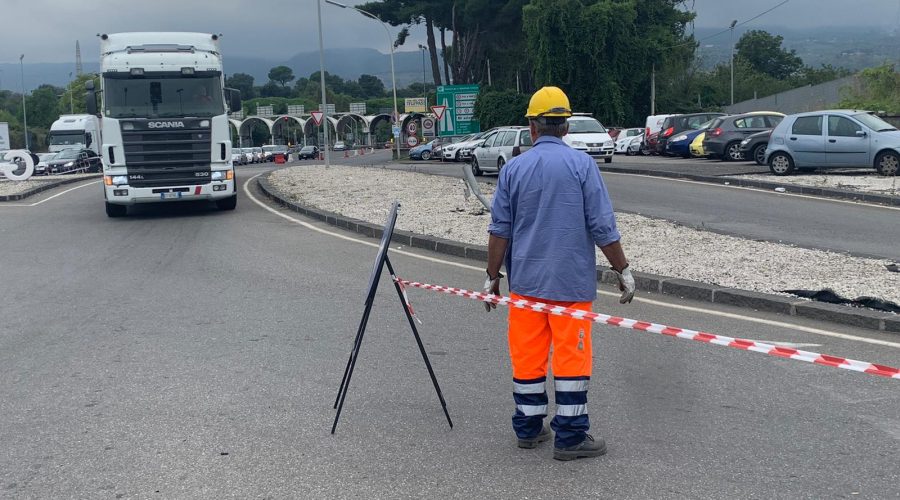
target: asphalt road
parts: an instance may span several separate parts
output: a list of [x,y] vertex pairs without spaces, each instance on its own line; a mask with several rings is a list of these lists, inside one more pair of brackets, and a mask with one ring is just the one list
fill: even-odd
[[[651,334],[595,326],[595,370],[589,398],[594,431],[610,443],[606,457],[567,463],[552,461],[552,448],[516,449],[509,422],[513,406],[505,334],[505,310],[487,314],[472,301],[418,290],[408,292],[423,324],[420,329],[456,426],[449,430],[394,292],[383,279],[337,434],[331,436],[332,404],[360,315],[375,243],[255,202],[242,190],[236,212],[186,205],[147,206],[125,219],[107,219],[98,183],[46,192],[23,203],[0,203],[0,318],[0,498],[749,498],[885,498],[900,495],[900,393],[898,381]],[[608,313],[754,339],[816,345],[807,349],[896,366],[900,364],[900,337],[765,314],[644,294],[624,307],[605,289],[594,308]],[[407,249],[392,248],[392,260],[401,277],[473,288],[483,281],[483,264]],[[241,184],[264,167],[240,167]]]
[[[664,178],[604,172],[603,176],[616,210],[641,214],[711,231],[759,240],[788,243],[807,248],[823,249],[855,255],[900,261],[900,245],[897,245],[900,209],[842,201]],[[693,171],[705,175],[752,173],[760,168],[747,163],[732,163],[693,159],[616,156],[612,164],[631,167],[677,171]],[[462,176],[459,163],[409,162],[391,167],[441,175]],[[389,155],[378,153],[368,161],[388,165]],[[486,182],[496,182],[496,173],[480,178]]]

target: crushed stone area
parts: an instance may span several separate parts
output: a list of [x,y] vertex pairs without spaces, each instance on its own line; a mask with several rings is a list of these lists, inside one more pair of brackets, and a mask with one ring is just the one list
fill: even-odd
[[[620,212],[617,217],[624,247],[634,270],[748,290],[771,293],[786,289],[831,289],[848,299],[868,295],[900,304],[900,273],[889,272],[885,267],[888,261],[853,257],[838,253],[800,248],[778,243],[762,242],[685,227],[676,223]],[[269,182],[293,201],[380,225],[384,223],[393,200],[400,200],[403,208],[396,224],[399,229],[471,244],[486,245],[489,216],[473,194],[466,200],[464,182],[460,179],[376,168],[335,166],[300,166],[272,172]],[[481,190],[489,199],[493,194],[493,185],[480,183]],[[598,250],[598,263],[604,266],[606,262]]]
[[24,181],[13,181],[0,177],[0,196],[9,196],[23,193],[42,185],[58,182],[63,179],[80,178],[88,178],[93,174],[70,174],[63,176],[48,176],[32,177]]
[[751,174],[731,177],[739,179],[748,179],[786,184],[792,184],[822,188],[847,190],[866,193],[900,197],[900,178],[896,176],[885,177],[873,172],[861,173],[859,169],[841,170],[831,170],[797,174],[786,176],[776,176],[772,174]]

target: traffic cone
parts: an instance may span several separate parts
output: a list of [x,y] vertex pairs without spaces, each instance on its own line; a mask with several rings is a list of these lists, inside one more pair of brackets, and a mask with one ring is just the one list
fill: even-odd
[[348,158],[349,156],[348,152],[345,148],[344,153],[344,158]]

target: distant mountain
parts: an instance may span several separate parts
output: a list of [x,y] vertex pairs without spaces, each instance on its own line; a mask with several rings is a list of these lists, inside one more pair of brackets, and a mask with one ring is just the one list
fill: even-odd
[[[386,89],[391,89],[391,75],[390,56],[370,48],[354,48],[352,49],[327,49],[325,53],[326,71],[346,79],[356,80],[361,74],[370,74],[378,77],[384,82]],[[319,51],[298,53],[286,61],[275,61],[258,58],[225,55],[225,70],[228,75],[240,72],[252,75],[257,85],[264,85],[268,80],[268,73],[271,68],[280,65],[285,65],[292,68],[296,77],[306,77],[319,70]],[[74,63],[34,63],[24,65],[25,81],[26,87],[31,90],[46,82],[63,88],[70,80],[69,74],[74,72]],[[421,82],[423,77],[423,66],[422,55],[420,51],[395,52],[394,58],[398,88],[403,88],[414,82]],[[20,70],[19,64],[0,64],[0,89],[21,91]],[[84,72],[99,72],[99,62],[84,62]],[[430,63],[426,57],[425,76],[428,83],[432,81]]]

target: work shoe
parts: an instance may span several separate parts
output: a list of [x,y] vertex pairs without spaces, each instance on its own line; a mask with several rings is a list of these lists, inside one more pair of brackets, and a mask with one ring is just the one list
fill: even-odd
[[554,452],[554,459],[562,461],[574,460],[578,458],[583,458],[600,456],[605,454],[607,450],[605,441],[601,438],[595,440],[590,434],[586,434],[586,439],[577,445],[566,447],[555,447]]
[[551,431],[547,426],[543,426],[541,432],[537,436],[530,438],[518,438],[518,447],[526,449],[533,449],[537,447],[539,443],[546,441],[551,437]]

